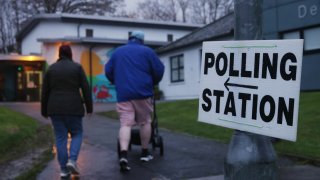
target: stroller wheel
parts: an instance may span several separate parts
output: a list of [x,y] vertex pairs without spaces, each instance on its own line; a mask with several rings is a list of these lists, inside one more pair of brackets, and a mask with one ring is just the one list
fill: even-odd
[[164,152],[164,149],[163,140],[161,136],[156,136],[158,137],[154,137],[152,140],[152,146],[154,151],[155,149],[156,148],[160,148],[160,156],[163,156]]
[[159,137],[159,143],[158,141],[160,150],[160,156],[163,156],[164,152],[164,148],[163,141],[162,137]]
[[129,151],[131,151],[132,147],[132,143],[129,143],[128,148]]
[[153,151],[155,150],[156,146],[156,138],[152,138],[151,142]]
[[117,149],[119,159],[120,157],[120,150],[121,152],[120,147],[120,143],[118,138],[117,143]]

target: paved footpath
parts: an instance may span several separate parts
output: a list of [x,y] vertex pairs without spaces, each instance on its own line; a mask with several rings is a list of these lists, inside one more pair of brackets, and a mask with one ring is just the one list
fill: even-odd
[[[140,153],[140,147],[133,145],[129,155],[129,162],[132,169],[129,173],[120,173],[118,164],[117,153],[117,140],[119,124],[118,121],[110,119],[100,116],[95,113],[91,119],[84,119],[84,140],[78,161],[81,174],[81,176],[73,179],[90,180],[104,180],[108,179],[113,180],[123,179],[130,180],[160,180],[175,179],[210,180],[223,180],[223,169],[224,159],[228,148],[226,144],[221,143],[211,140],[174,132],[162,129],[160,129],[160,134],[164,140],[164,156],[159,156],[159,148],[154,153],[155,159],[147,163],[142,163],[139,161]],[[280,180],[318,180],[320,176],[320,168],[309,165],[298,165],[293,161],[284,157],[278,157],[277,163],[278,163],[280,175]],[[1,103],[4,105],[33,117],[43,123],[50,123],[50,121],[42,118],[39,112],[39,103]],[[38,175],[37,179],[42,180],[51,180],[60,179],[59,174],[59,167],[56,159],[50,161],[44,170]],[[95,112],[104,111],[114,109],[114,104],[95,104]]]

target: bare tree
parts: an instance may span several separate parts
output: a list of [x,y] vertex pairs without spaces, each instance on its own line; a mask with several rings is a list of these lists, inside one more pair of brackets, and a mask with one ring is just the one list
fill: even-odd
[[224,15],[228,14],[234,11],[234,0],[224,0],[226,1],[222,1],[221,5],[222,9]]
[[209,10],[209,14],[208,19],[209,17],[209,22],[212,22],[216,20],[217,18],[218,8],[222,0],[212,0],[208,1]]
[[138,4],[138,9],[136,14],[140,15],[143,19],[157,20],[166,21],[174,21],[174,22],[178,21],[187,22],[187,14],[188,7],[190,3],[193,0],[146,0],[141,3]]
[[22,23],[36,14],[47,13],[65,13],[95,15],[105,15],[121,17],[136,18],[151,19],[149,20],[190,22],[202,24],[206,24],[214,21],[224,15],[233,11],[233,0],[145,0],[138,4],[138,10],[135,12],[128,13],[122,8],[124,5],[124,0],[9,0],[0,0],[0,51],[5,53],[9,52],[8,47],[15,44],[15,35],[20,29]]
[[12,2],[12,7],[14,14],[14,21],[17,31],[21,30],[20,29],[19,15],[20,15],[19,9],[19,5],[17,1],[18,0],[14,0],[10,1]]
[[206,24],[210,23],[225,15],[233,11],[233,0],[145,0],[138,4],[138,9],[136,14],[140,15],[144,19],[168,21],[193,22],[192,23]]
[[200,23],[205,24],[213,22],[219,18],[232,11],[233,5],[233,0],[195,0],[197,1],[193,1],[191,8],[192,13],[191,21],[195,23]]
[[190,3],[190,0],[177,0],[178,3],[181,10],[182,16],[182,22],[187,22],[187,19],[186,15],[187,9]]
[[108,15],[113,16],[118,8],[123,6],[125,0],[0,0],[0,52],[7,53],[12,50],[12,48],[8,49],[8,47],[12,47],[16,44],[15,40],[15,36],[20,29],[21,25],[28,19],[33,16],[37,14],[48,13],[71,13],[75,14],[100,15]]
[[124,1],[125,0],[21,0],[24,5],[26,6],[28,11],[31,11],[31,14],[50,13],[57,13],[59,12],[64,13],[91,14],[89,15],[95,14],[104,15],[107,13],[111,14],[115,12],[118,7],[123,5]]
[[162,20],[162,14],[163,14],[161,9],[160,4],[158,0],[150,0],[140,3],[138,3],[138,8],[140,13],[139,13],[142,17],[143,19],[156,20]]
[[165,6],[168,8],[163,7],[166,9],[167,9],[168,13],[167,13],[169,18],[169,20],[171,16],[171,21],[172,21],[176,22],[177,20],[177,12],[176,7],[177,5],[175,0],[168,0],[170,1],[165,1],[167,2]]
[[6,37],[4,21],[2,15],[4,13],[1,13],[0,24],[0,45],[1,43],[0,49],[0,53],[7,53],[6,44],[7,40],[6,42]]
[[139,10],[137,11],[140,16],[144,19],[154,20],[167,21],[177,21],[176,1],[174,0],[145,0],[144,2],[140,3],[138,3],[138,8]]
[[0,0],[1,5],[0,8],[0,51],[3,53],[8,53],[9,51],[9,46],[12,46],[15,42],[14,38],[15,30],[15,26],[14,19],[12,15],[12,7],[10,1],[4,0]]
[[197,0],[192,3],[192,17],[191,21],[195,23],[204,24],[208,23],[207,22],[208,14],[206,6],[207,4],[207,0]]

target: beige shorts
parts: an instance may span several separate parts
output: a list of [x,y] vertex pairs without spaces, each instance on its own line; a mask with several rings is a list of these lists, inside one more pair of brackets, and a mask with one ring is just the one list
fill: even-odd
[[146,98],[148,99],[134,100],[117,103],[117,111],[119,115],[120,119],[121,126],[133,126],[137,124],[139,125],[143,125],[147,123],[151,123],[152,119],[153,107],[153,99],[151,98]]

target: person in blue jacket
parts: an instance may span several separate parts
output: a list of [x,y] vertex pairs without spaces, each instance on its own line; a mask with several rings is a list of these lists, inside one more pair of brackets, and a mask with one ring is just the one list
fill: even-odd
[[131,136],[131,128],[136,124],[140,126],[140,135],[142,151],[140,160],[146,162],[154,158],[153,157],[148,150],[148,145],[150,141],[152,129],[151,130],[151,125],[153,109],[153,89],[162,79],[164,71],[164,66],[154,51],[150,48],[144,45],[144,33],[140,31],[133,31],[130,36],[127,44],[117,48],[113,53],[109,61],[105,66],[105,74],[109,81],[115,85],[117,96],[117,110],[120,120],[119,138],[120,144],[120,157],[119,162],[121,171],[129,171],[130,169],[129,164],[128,166],[127,152]]

